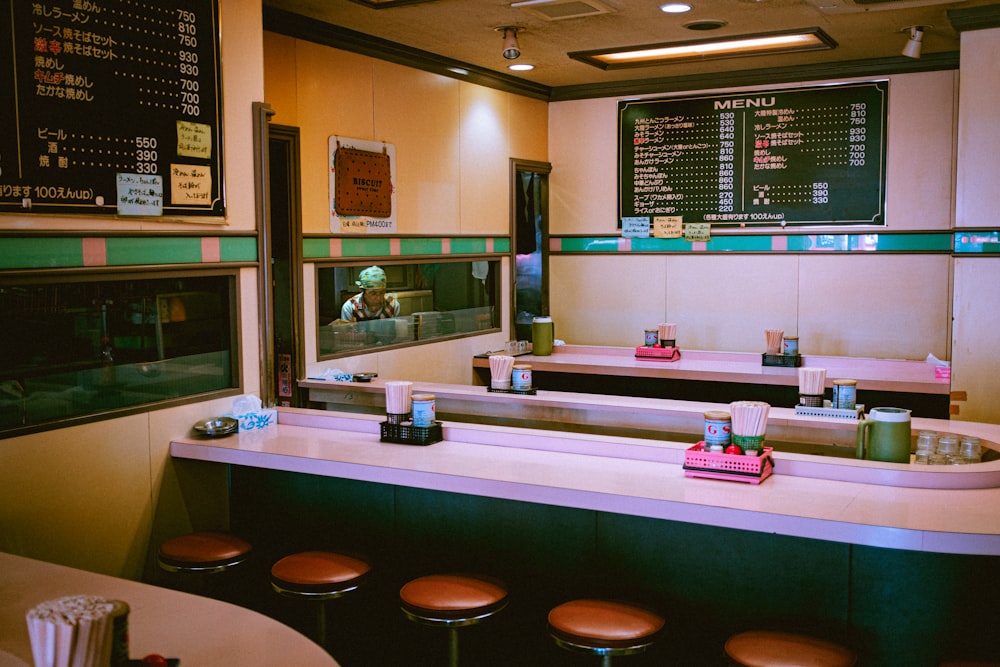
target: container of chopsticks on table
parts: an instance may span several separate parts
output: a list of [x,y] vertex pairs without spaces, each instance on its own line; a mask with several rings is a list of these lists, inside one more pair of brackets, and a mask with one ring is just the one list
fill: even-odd
[[491,355],[489,358],[491,377],[491,389],[502,391],[509,391],[511,388],[511,380],[513,367],[515,359],[513,356],[505,355]]
[[815,367],[800,367],[798,370],[798,375],[800,399],[800,405],[811,407],[823,407],[825,387],[826,369]]
[[407,381],[385,381],[385,396],[387,417],[387,421],[392,424],[399,424],[408,419],[411,411],[411,393],[412,383]]
[[767,420],[770,406],[767,402],[753,401],[736,401],[729,404],[732,423],[732,444],[740,450],[742,454],[757,456],[763,451]]
[[765,329],[766,353],[769,354],[781,354],[783,350],[783,338],[784,332],[780,329]]
[[664,348],[676,347],[676,331],[677,325],[673,323],[660,323],[658,326],[658,335],[659,347]]

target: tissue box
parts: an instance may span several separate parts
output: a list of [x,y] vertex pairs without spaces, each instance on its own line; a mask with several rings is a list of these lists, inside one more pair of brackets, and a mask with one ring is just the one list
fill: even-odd
[[239,422],[239,431],[247,431],[260,429],[277,424],[277,410],[271,409],[263,409],[259,411],[251,412],[240,415],[233,415]]

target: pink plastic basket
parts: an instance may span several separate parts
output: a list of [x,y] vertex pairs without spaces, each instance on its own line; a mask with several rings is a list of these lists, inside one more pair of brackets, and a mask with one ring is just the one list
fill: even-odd
[[665,347],[667,348],[639,346],[635,348],[635,359],[654,360],[672,362],[680,359],[680,350],[676,347]]
[[737,481],[754,484],[758,484],[771,475],[774,468],[772,454],[773,448],[765,446],[762,455],[756,456],[737,454],[715,453],[698,449],[699,445],[704,446],[703,442],[693,446],[685,451],[684,471],[686,477],[699,477]]

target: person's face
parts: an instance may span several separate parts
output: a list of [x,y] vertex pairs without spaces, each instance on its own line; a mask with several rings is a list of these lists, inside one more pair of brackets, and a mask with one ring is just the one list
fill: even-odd
[[363,298],[366,305],[371,308],[374,308],[380,305],[384,299],[385,289],[365,289],[363,293]]

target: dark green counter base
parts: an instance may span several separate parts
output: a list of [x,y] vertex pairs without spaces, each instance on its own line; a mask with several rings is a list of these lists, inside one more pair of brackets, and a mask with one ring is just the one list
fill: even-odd
[[993,629],[1000,625],[1000,557],[941,555],[858,546],[600,512],[300,474],[236,467],[232,469],[232,528],[255,543],[254,577],[260,589],[253,605],[309,634],[314,626],[314,607],[275,596],[267,587],[266,571],[277,558],[299,549],[336,548],[367,553],[375,565],[374,578],[368,587],[330,604],[330,651],[343,667],[444,665],[446,634],[405,620],[398,606],[398,588],[410,578],[437,571],[481,571],[506,579],[511,589],[511,603],[505,611],[481,626],[460,633],[463,665],[485,667],[586,665],[588,659],[556,648],[545,631],[549,608],[576,596],[607,596],[647,603],[663,611],[668,619],[666,634],[647,654],[628,658],[628,665],[711,667],[725,665],[721,649],[728,635],[747,628],[776,628],[813,633],[852,645],[862,656],[861,666],[934,667],[941,658],[955,656],[1000,659],[1000,647]]

